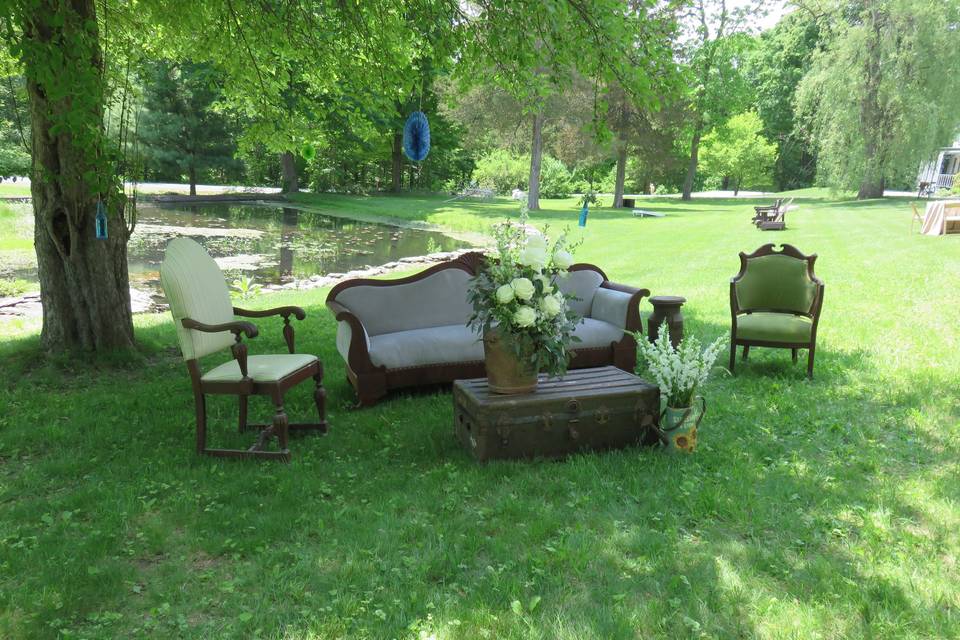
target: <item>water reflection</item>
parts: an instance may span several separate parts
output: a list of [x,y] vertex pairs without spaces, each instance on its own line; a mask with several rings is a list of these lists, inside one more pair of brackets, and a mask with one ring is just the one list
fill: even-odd
[[238,205],[162,206],[145,204],[138,207],[138,224],[129,246],[130,280],[137,286],[159,289],[159,267],[166,243],[175,236],[191,237],[202,244],[231,279],[243,274],[252,277],[260,284],[278,284],[315,275],[344,272],[438,251],[451,251],[468,245],[444,234],[334,217],[287,207],[256,205]]

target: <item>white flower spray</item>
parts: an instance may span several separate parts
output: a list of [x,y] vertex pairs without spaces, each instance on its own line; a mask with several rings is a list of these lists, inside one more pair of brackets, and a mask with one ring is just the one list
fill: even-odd
[[638,345],[638,361],[642,358],[647,368],[660,388],[661,392],[667,399],[668,406],[680,408],[690,406],[698,388],[706,381],[716,360],[726,343],[725,338],[721,337],[704,349],[697,338],[690,336],[683,338],[676,349],[670,341],[668,326],[665,321],[660,328],[658,339],[651,344],[641,333],[634,334]]

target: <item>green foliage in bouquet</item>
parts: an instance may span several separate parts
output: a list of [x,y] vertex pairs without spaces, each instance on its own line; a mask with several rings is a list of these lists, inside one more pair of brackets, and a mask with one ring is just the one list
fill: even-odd
[[544,372],[551,376],[560,376],[565,373],[570,359],[569,344],[580,340],[571,335],[580,317],[569,308],[568,301],[574,297],[561,292],[557,286],[558,279],[564,275],[573,262],[572,252],[579,243],[569,244],[564,232],[552,244],[547,234],[548,228],[538,231],[527,226],[527,210],[524,206],[517,223],[507,221],[495,226],[492,233],[496,241],[497,255],[488,257],[477,277],[472,280],[468,296],[475,311],[467,324],[480,334],[496,329],[503,340],[522,362],[528,363],[531,371]]

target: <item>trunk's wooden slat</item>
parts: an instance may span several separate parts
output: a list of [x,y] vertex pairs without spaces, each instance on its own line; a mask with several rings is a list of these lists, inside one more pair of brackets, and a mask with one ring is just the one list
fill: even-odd
[[477,460],[543,457],[561,457],[578,451],[617,448],[655,441],[651,428],[659,419],[659,388],[612,366],[571,372],[562,379],[547,379],[541,375],[538,391],[528,394],[509,396],[490,393],[485,379],[460,380],[455,382],[453,396],[455,428],[458,437]]

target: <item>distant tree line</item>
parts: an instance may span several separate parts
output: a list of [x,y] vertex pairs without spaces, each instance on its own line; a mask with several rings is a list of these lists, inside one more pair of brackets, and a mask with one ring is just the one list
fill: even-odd
[[[275,105],[266,113],[250,107],[254,97],[239,98],[227,71],[208,61],[138,58],[127,75],[132,113],[107,132],[136,142],[128,161],[131,176],[144,181],[189,183],[240,184],[351,193],[456,190],[475,182],[504,193],[516,188],[528,191],[535,175],[539,193],[549,198],[587,190],[610,191],[618,207],[625,193],[690,193],[695,190],[756,188],[786,190],[819,184],[858,189],[863,197],[881,196],[883,187],[912,188],[917,163],[956,133],[958,89],[957,1],[806,0],[770,30],[754,35],[748,29],[761,7],[746,5],[731,11],[722,0],[691,0],[647,12],[646,38],[660,34],[669,38],[669,55],[659,54],[660,69],[649,76],[642,100],[611,77],[603,83],[568,64],[537,65],[540,49],[530,49],[530,81],[518,89],[516,79],[505,83],[494,59],[477,55],[468,75],[428,55],[417,58],[408,69],[411,81],[373,108],[365,94],[316,95],[293,64]],[[30,123],[24,78],[11,59],[5,59],[0,87],[0,175],[13,176],[30,173]],[[400,150],[403,120],[414,110],[426,111],[433,134],[431,155],[421,163],[410,162]]]

